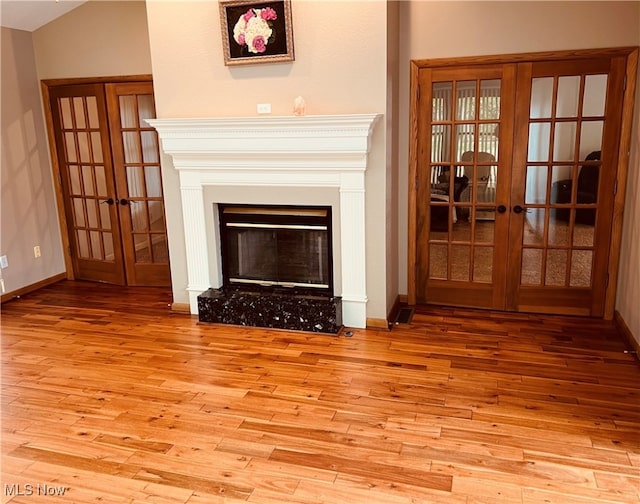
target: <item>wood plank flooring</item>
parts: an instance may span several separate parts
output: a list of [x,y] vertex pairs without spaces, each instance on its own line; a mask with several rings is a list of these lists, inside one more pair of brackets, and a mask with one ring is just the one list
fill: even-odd
[[452,504],[509,503],[640,503],[640,367],[611,323],[588,319],[418,307],[411,323],[384,330],[356,330],[336,336],[201,324],[193,317],[169,312],[170,293],[161,289],[131,288],[65,281],[2,305],[2,502],[90,503],[331,503],[368,504],[441,503]]

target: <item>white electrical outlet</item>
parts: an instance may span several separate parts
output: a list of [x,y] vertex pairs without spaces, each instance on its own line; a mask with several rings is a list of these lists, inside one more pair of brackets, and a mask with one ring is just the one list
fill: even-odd
[[269,103],[261,103],[257,104],[257,113],[260,114],[270,114],[271,112],[271,104]]
[[0,255],[0,268],[4,269],[8,267],[8,260],[6,255],[2,255],[1,257]]
[[34,257],[37,258],[41,257],[41,251],[39,246],[34,246]]

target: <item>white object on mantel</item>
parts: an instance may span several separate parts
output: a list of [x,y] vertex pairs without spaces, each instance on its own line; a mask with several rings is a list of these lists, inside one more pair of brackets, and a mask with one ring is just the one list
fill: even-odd
[[215,250],[208,250],[206,215],[212,209],[204,203],[203,191],[206,186],[239,186],[243,185],[275,187],[330,187],[340,189],[340,242],[342,291],[335,294],[342,297],[343,323],[346,327],[366,328],[366,307],[367,303],[365,231],[365,177],[374,126],[381,114],[349,114],[344,115],[308,116],[298,118],[266,116],[239,118],[172,118],[146,120],[159,134],[164,152],[172,156],[174,168],[179,171],[183,210],[190,309],[192,314],[197,314],[197,296],[211,287],[216,288],[222,286],[222,271],[217,261],[209,262],[209,257],[219,257],[219,239],[210,244]]
[[294,107],[293,112],[295,116],[304,116],[306,111],[306,103],[302,96],[298,96],[294,101]]

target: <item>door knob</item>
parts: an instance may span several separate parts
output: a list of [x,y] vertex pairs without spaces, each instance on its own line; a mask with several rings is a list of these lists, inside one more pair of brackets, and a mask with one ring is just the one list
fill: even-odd
[[523,206],[517,205],[513,207],[513,212],[517,214],[519,214],[523,212],[524,210]]
[[113,205],[114,203],[114,199],[112,198],[108,198],[108,199],[101,202],[101,203],[105,203],[109,205]]
[[120,198],[119,204],[123,205],[127,205],[129,204],[129,200],[125,199],[127,198],[122,198],[121,200]]
[[499,205],[496,210],[497,210],[497,212],[502,214],[506,212],[507,208],[505,205]]

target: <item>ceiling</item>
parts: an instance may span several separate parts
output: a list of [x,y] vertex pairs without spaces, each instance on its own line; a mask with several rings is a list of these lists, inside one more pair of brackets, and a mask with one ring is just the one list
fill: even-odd
[[59,17],[67,13],[86,2],[88,0],[0,0],[0,24],[4,27],[12,28],[31,32]]

